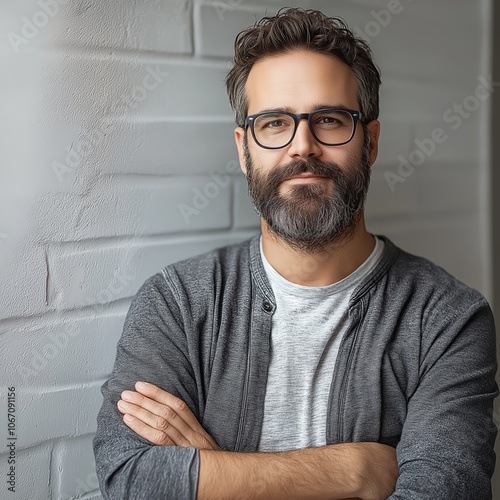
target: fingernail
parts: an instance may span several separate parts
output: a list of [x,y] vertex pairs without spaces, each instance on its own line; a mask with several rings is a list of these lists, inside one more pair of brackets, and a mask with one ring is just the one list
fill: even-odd
[[132,398],[132,393],[128,391],[124,391],[121,396],[123,400],[131,400]]
[[130,405],[127,403],[121,400],[118,403],[118,404],[122,409],[126,409],[130,408]]
[[130,415],[126,414],[125,416],[124,414],[124,420],[129,421],[127,422],[132,422],[134,419],[135,418]]
[[146,390],[147,388],[147,384],[143,382],[137,382],[136,384],[136,388],[142,390]]

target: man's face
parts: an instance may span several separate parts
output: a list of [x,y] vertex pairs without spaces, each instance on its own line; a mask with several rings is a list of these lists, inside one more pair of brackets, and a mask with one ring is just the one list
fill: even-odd
[[[367,128],[369,135],[365,144],[363,129],[359,122],[352,141],[342,146],[325,146],[317,142],[311,134],[306,120],[301,120],[292,143],[280,150],[266,150],[256,144],[249,129],[247,133],[239,127],[235,132],[242,169],[247,176],[249,194],[258,212],[272,233],[276,234],[297,249],[310,253],[325,250],[333,243],[341,241],[353,232],[362,215],[363,206],[370,179],[370,165],[376,158],[378,131],[378,122],[371,122]],[[335,57],[307,51],[298,50],[287,54],[265,58],[254,65],[247,80],[246,93],[249,107],[248,114],[284,108],[293,113],[310,112],[325,107],[345,106],[350,109],[359,109],[356,93],[357,87],[356,80],[350,68]],[[313,174],[319,177],[300,178],[290,178],[305,173]]]

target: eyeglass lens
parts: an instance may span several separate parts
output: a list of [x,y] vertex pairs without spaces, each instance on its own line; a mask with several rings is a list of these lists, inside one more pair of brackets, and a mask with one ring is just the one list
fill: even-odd
[[[329,111],[315,112],[311,117],[311,125],[314,133],[319,140],[327,144],[332,145],[344,143],[350,139],[353,132],[354,124],[354,120],[351,114],[346,111],[341,110]],[[272,147],[281,147],[287,144],[293,136],[295,129],[295,123],[293,118],[287,114],[271,112],[265,113],[257,117],[254,122],[254,131],[256,140],[263,146]]]

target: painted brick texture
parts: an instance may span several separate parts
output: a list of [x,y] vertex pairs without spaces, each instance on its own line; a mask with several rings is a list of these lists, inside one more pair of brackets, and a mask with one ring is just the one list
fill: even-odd
[[[130,301],[144,280],[171,262],[250,237],[258,228],[258,219],[247,196],[245,180],[239,168],[233,137],[234,120],[223,85],[236,34],[262,16],[274,14],[282,5],[279,1],[244,0],[107,0],[26,0],[0,6],[2,87],[9,99],[0,118],[4,167],[0,171],[0,247],[4,265],[0,267],[0,350],[3,354],[1,408],[6,408],[6,387],[16,385],[19,429],[17,499],[100,499],[92,460],[91,443],[101,399],[99,388],[111,371],[117,342]],[[287,2],[342,17],[370,43],[382,72],[381,108],[382,136],[367,206],[368,228],[387,235],[407,250],[427,256],[469,284],[488,294],[488,262],[483,259],[487,237],[484,229],[485,207],[480,195],[485,166],[480,132],[487,130],[485,110],[494,87],[488,83],[488,67],[481,60],[485,15],[491,0],[457,4],[450,0],[400,0],[398,11],[387,16],[388,0],[306,0]],[[0,471],[5,478],[7,447],[0,445]],[[442,129],[441,142],[429,143],[435,129]]]

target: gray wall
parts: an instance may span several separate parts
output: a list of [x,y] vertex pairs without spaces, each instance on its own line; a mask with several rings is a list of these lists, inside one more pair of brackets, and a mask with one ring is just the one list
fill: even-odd
[[[491,166],[490,170],[489,199],[491,208],[490,213],[490,224],[492,240],[492,251],[493,259],[492,266],[493,288],[493,300],[492,305],[497,326],[497,335],[500,327],[500,195],[500,172],[498,168],[500,164],[500,144],[498,140],[500,136],[500,123],[498,119],[500,115],[500,93],[495,93],[492,98],[490,121]],[[492,69],[494,82],[500,82],[500,6],[497,1],[493,6],[492,25],[496,27],[492,36]],[[500,468],[498,464],[496,475],[494,479],[494,498],[500,498]],[[500,398],[497,397],[494,416],[498,427],[500,423]],[[497,456],[497,464],[500,458],[500,436],[496,442]],[[497,340],[497,359],[500,360],[500,341]],[[500,380],[498,373],[496,380]]]
[[[496,316],[496,320],[500,325],[500,218],[500,171],[497,166],[500,164],[500,143],[497,141],[500,136],[500,122],[498,118],[500,115],[500,94],[496,93],[492,98],[491,127],[491,177],[490,188],[491,210],[491,223],[493,255],[493,270],[494,296],[493,305]],[[494,6],[494,24],[497,28],[493,33],[493,78],[495,82],[500,82],[500,6],[497,2]]]
[[[3,164],[0,174],[0,348],[2,359],[0,406],[6,408],[6,387],[16,386],[18,498],[42,499],[99,498],[91,449],[95,419],[101,400],[99,389],[111,370],[116,345],[131,298],[145,279],[171,262],[251,236],[258,227],[239,168],[232,136],[233,120],[223,85],[235,35],[261,15],[273,13],[284,4],[278,1],[138,0],[20,0],[0,5],[3,110],[0,116]],[[474,97],[480,82],[490,74],[488,55],[491,49],[489,15],[492,1],[420,0],[318,0],[287,2],[344,17],[355,30],[370,41],[383,75],[381,153],[374,170],[367,211],[368,229],[385,234],[409,251],[427,256],[491,298],[493,290],[489,184],[491,174],[483,140],[489,133],[490,92]],[[0,459],[2,478],[6,472],[6,436],[1,436]]]

